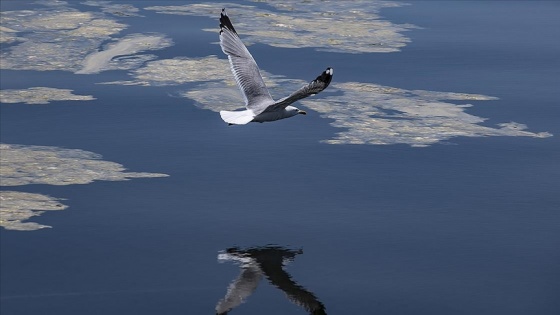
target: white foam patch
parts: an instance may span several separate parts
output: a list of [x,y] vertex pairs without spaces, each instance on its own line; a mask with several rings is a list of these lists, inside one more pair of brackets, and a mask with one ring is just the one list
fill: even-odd
[[0,90],[0,102],[5,103],[14,103],[37,104],[47,104],[53,101],[81,101],[96,100],[92,95],[78,95],[71,93],[74,91],[67,89],[63,89],[44,87],[33,87],[26,89],[12,89]]
[[46,228],[50,228],[51,226],[41,224],[33,222],[23,222],[35,216],[39,216],[46,211],[52,211],[65,210],[67,206],[59,202],[59,199],[44,195],[38,194],[13,191],[0,191],[0,225],[8,230],[31,231]]
[[[397,24],[382,19],[378,14],[382,8],[403,6],[403,3],[384,1],[296,1],[264,1],[276,10],[268,10],[257,6],[228,3],[214,3],[210,4],[200,3],[172,6],[152,6],[144,8],[163,14],[205,16],[218,19],[222,7],[226,8],[229,16],[245,44],[257,43],[286,48],[314,48],[318,50],[343,53],[393,52],[398,51],[410,41],[402,32],[418,27],[408,24]],[[205,31],[216,32],[216,29],[206,29]]]

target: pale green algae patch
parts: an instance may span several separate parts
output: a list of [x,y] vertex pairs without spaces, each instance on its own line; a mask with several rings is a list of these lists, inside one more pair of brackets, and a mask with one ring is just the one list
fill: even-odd
[[92,95],[78,95],[71,93],[74,91],[67,89],[63,89],[44,87],[33,87],[26,89],[12,89],[0,90],[0,102],[5,103],[14,103],[37,104],[47,104],[53,101],[81,101],[96,100]]
[[[120,164],[102,160],[100,155],[87,151],[76,149],[65,149],[56,147],[40,146],[31,146],[8,144],[0,144],[0,187],[35,184],[62,185],[81,184],[88,184],[96,180],[111,181],[123,181],[135,178],[149,178],[166,177],[169,175],[157,173],[129,172]],[[37,224],[20,223],[34,216],[38,216],[45,210],[61,210],[67,207],[58,202],[58,199],[38,194],[28,194],[10,191],[1,191],[2,195],[0,211],[1,225],[8,229],[29,230],[39,229],[46,226]]]

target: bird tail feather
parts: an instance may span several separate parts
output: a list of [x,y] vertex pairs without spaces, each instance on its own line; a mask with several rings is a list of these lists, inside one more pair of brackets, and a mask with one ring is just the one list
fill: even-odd
[[229,124],[242,125],[246,124],[252,121],[255,116],[254,115],[250,110],[245,110],[243,111],[220,111],[220,115],[223,120]]

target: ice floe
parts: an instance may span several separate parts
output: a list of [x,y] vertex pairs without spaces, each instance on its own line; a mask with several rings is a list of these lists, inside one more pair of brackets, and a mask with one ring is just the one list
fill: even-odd
[[[82,184],[88,184],[94,181],[122,181],[137,178],[144,178],[167,177],[167,174],[138,172],[127,172],[121,164],[102,160],[100,155],[87,151],[76,149],[67,149],[55,147],[6,144],[0,144],[0,186],[5,187],[35,184],[61,185]],[[55,198],[39,194],[35,194],[12,191],[0,191],[1,204],[0,211],[0,225],[8,229],[25,230],[36,230],[47,226],[34,223],[20,223],[33,216],[38,216],[46,210],[61,210],[67,208]]]
[[103,12],[121,17],[142,16],[138,14],[139,10],[138,8],[132,5],[128,4],[123,4],[113,3],[110,1],[101,1],[87,0],[89,1],[82,2],[82,4],[94,7],[99,7]]
[[[416,147],[427,146],[457,137],[520,136],[543,138],[552,135],[546,132],[533,132],[526,130],[528,126],[513,122],[499,124],[495,127],[481,124],[487,119],[465,112],[472,103],[458,104],[449,102],[496,101],[495,97],[477,94],[420,90],[408,90],[370,83],[350,82],[332,84],[324,94],[316,98],[301,100],[303,105],[319,113],[322,117],[332,119],[331,125],[341,129],[333,138],[324,140],[327,144],[406,144]],[[179,92],[180,95],[195,101],[196,106],[217,112],[221,110],[233,110],[243,107],[243,101],[235,84],[226,59],[220,59],[214,56],[199,58],[178,58],[153,61],[131,73],[133,79],[125,81],[107,82],[114,84],[145,85],[176,85],[189,83],[189,89]],[[262,75],[273,97],[279,98],[292,92],[308,81],[290,79],[262,71]]]
[[96,100],[92,95],[78,95],[71,93],[74,91],[67,89],[63,89],[44,87],[33,87],[26,89],[12,89],[0,90],[0,102],[5,103],[15,103],[38,104],[47,104],[53,101],[81,101]]
[[[131,34],[119,39],[118,34],[129,26],[101,12],[83,12],[69,6],[64,2],[49,2],[41,2],[45,7],[34,10],[27,10],[5,11],[1,13],[2,23],[0,30],[0,40],[11,45],[2,48],[0,55],[2,60],[1,69],[10,70],[35,70],[40,71],[59,70],[83,73],[95,73],[107,70],[126,70],[135,68],[147,61],[155,58],[155,56],[139,54],[144,51],[162,49],[172,45],[172,41],[163,34]],[[99,48],[106,44],[104,49]]]
[[0,191],[0,225],[6,229],[11,230],[29,231],[52,227],[34,222],[23,222],[35,216],[38,216],[47,211],[65,210],[67,206],[59,202],[59,199],[40,194],[14,191]]
[[[382,9],[388,7],[397,7],[405,4],[397,2],[356,0],[358,1],[284,1],[280,2],[272,1],[265,1],[271,8],[267,10],[264,6],[230,3],[199,3],[170,6],[151,6],[143,9],[163,14],[206,16],[213,18],[218,18],[221,8],[228,8],[228,12],[246,44],[256,43],[285,48],[316,48],[317,50],[344,53],[397,52],[411,40],[401,33],[417,27],[410,24],[396,24],[381,18],[378,13]],[[216,32],[216,29],[206,29],[205,31]],[[318,5],[321,9],[317,10]]]
[[465,104],[459,105],[444,101],[481,101],[498,100],[490,96],[474,94],[417,90],[407,90],[368,83],[348,82],[333,84],[332,89],[340,91],[343,95],[329,96],[319,99],[301,101],[305,106],[320,113],[322,117],[332,119],[331,124],[335,127],[344,129],[333,138],[324,141],[331,144],[395,144],[402,143],[417,147],[427,146],[456,137],[519,136],[542,138],[552,136],[546,132],[536,132],[527,131],[525,125],[513,122],[500,124],[496,127],[480,125],[487,119],[470,114],[465,111],[472,104]]
[[156,173],[126,172],[124,167],[120,164],[102,160],[100,155],[88,151],[45,146],[32,146],[8,144],[1,144],[0,171],[1,186],[15,186],[33,184],[65,185],[76,184],[87,184],[96,180],[111,181],[120,181],[134,178],[157,177],[165,177],[169,175]]
[[155,49],[161,49],[173,45],[171,40],[162,35],[158,35],[132,34],[109,44],[104,50],[93,52],[86,57],[82,63],[82,68],[75,73],[80,74],[89,74],[109,70],[127,70],[136,68],[149,60],[157,58],[152,55],[147,55],[131,56],[124,58],[114,58],[120,56],[135,55],[140,52]]

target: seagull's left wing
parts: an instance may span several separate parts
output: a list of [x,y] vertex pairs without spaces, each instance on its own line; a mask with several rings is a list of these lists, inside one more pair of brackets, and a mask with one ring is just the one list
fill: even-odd
[[268,106],[274,102],[264,82],[257,64],[252,56],[237,34],[226,12],[223,8],[220,18],[220,44],[223,51],[228,57],[231,67],[233,73],[237,84],[240,88],[246,104],[246,108],[253,111],[255,115],[260,114]]
[[327,88],[330,83],[332,79],[333,73],[333,69],[329,67],[320,75],[317,78],[293,93],[287,97],[281,99],[274,104],[268,107],[267,110],[268,111],[276,110],[280,108],[284,108],[293,103],[299,100],[316,94],[322,91]]

